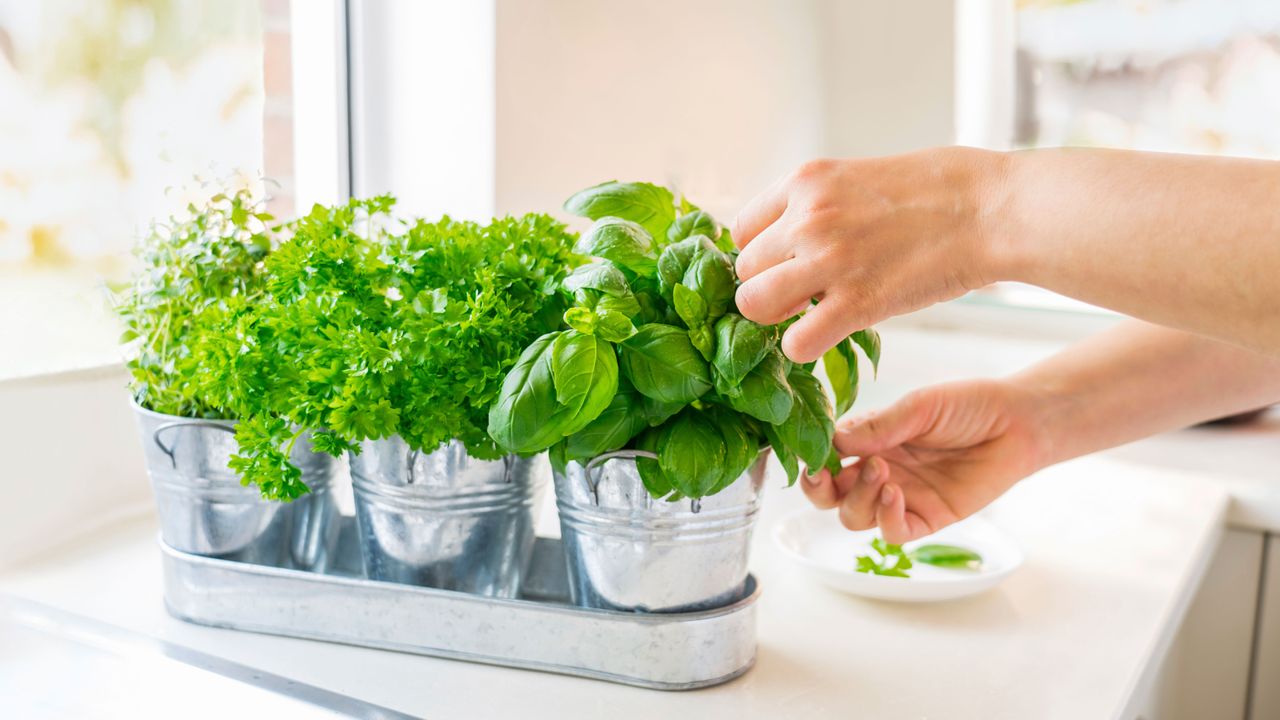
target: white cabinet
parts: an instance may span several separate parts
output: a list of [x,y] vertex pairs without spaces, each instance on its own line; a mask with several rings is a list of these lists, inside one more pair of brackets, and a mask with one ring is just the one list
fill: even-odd
[[1273,720],[1280,717],[1280,536],[1268,535],[1262,570],[1261,606],[1258,618],[1254,656],[1249,720]]
[[[1202,720],[1206,719],[1243,720],[1247,717],[1251,658],[1258,593],[1266,537],[1261,531],[1226,530],[1198,593],[1191,604],[1162,664],[1137,695],[1124,717],[1128,720]],[[1256,702],[1251,720],[1280,718],[1278,710],[1260,714]],[[1280,594],[1276,596],[1276,640],[1280,641]],[[1280,670],[1280,642],[1277,642],[1275,657],[1276,668]],[[1273,562],[1280,553],[1271,552]]]

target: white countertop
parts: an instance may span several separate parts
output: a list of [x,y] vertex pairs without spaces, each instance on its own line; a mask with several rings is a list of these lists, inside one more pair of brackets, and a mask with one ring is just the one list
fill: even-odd
[[[799,489],[781,490],[774,474],[756,540],[752,564],[764,591],[759,606],[759,661],[746,676],[720,687],[684,693],[664,693],[575,678],[189,625],[166,616],[162,603],[159,559],[153,523],[146,519],[125,523],[70,548],[0,573],[0,590],[339,693],[416,715],[438,718],[508,717],[555,718],[586,716],[628,717],[775,718],[1100,718],[1116,716],[1168,642],[1219,538],[1228,496],[1219,486],[1189,476],[1092,457],[1053,468],[1019,486],[989,510],[989,517],[1016,538],[1027,552],[1027,564],[997,589],[969,600],[930,606],[893,605],[843,596],[811,582],[773,546],[769,530],[780,517],[806,505]],[[202,707],[217,707],[218,696],[200,698]]]
[[[711,718],[1077,718],[1114,717],[1159,660],[1215,546],[1224,522],[1246,529],[1280,531],[1280,413],[1239,428],[1200,428],[1172,433],[1048,470],[1021,484],[989,510],[989,517],[1021,542],[1029,557],[1025,566],[996,590],[972,599],[934,606],[901,606],[846,597],[812,583],[771,544],[770,528],[781,516],[806,505],[801,491],[770,488],[754,549],[753,568],[761,583],[758,665],[747,675],[722,687],[673,695],[554,675],[199,627],[170,619],[163,609],[154,523],[147,517],[116,523],[62,549],[7,568],[0,566],[0,593],[10,593],[373,703],[428,717],[644,717],[675,714]],[[866,384],[859,408],[881,406],[915,387],[953,379],[1007,374],[1056,351],[1063,343],[891,327],[885,329],[885,359],[879,381]],[[27,518],[0,507],[0,523]],[[27,487],[26,477],[0,476],[0,490],[10,481]],[[105,506],[85,523],[125,510]],[[217,708],[220,697],[201,697],[201,707]],[[140,472],[134,491],[146,492]]]

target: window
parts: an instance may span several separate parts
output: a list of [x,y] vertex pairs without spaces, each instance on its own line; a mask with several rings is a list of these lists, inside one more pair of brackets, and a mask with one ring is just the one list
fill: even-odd
[[[1000,148],[1091,146],[1280,159],[1280,57],[1280,4],[1269,0],[1243,0],[1227,3],[1210,0],[1019,0],[1015,3],[981,0],[960,0],[958,7],[957,129],[960,142]],[[1089,312],[1091,307],[1032,287],[1000,284],[971,295],[968,302]]]
[[106,303],[106,285],[127,276],[132,241],[153,217],[165,217],[201,193],[197,180],[261,184],[263,172],[278,175],[274,205],[288,210],[291,169],[289,136],[277,141],[289,124],[289,91],[287,55],[288,1],[212,0],[0,0],[0,177],[0,349],[0,378],[116,362],[118,329]]

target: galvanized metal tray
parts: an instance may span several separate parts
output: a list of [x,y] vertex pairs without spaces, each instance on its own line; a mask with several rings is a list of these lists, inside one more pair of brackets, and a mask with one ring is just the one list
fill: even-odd
[[663,690],[691,689],[721,684],[749,670],[755,659],[757,582],[749,576],[742,599],[725,607],[692,613],[646,614],[579,608],[569,604],[567,573],[559,539],[538,538],[520,599],[508,600],[364,579],[352,521],[345,517],[336,555],[325,574],[211,558],[181,552],[162,543],[166,606],[173,617],[199,624],[565,674]]

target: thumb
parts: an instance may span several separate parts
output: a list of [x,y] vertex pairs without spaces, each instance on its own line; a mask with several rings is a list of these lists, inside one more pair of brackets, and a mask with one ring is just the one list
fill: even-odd
[[881,453],[922,434],[934,423],[937,413],[936,395],[929,393],[913,392],[889,407],[866,414],[842,419],[838,422],[834,440],[834,444],[842,456],[867,456]]

